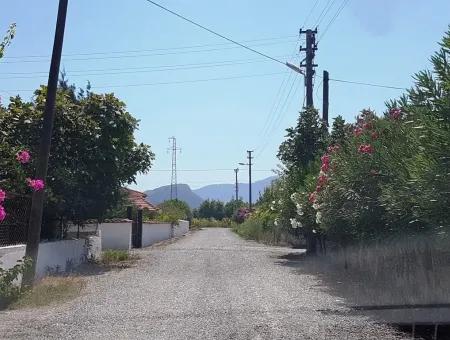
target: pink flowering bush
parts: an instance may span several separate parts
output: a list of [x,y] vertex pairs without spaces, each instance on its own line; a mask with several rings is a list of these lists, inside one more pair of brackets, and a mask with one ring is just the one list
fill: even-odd
[[27,178],[27,183],[30,188],[34,191],[39,191],[44,189],[44,181],[40,179],[33,179]]
[[26,150],[21,150],[16,154],[16,158],[20,163],[25,164],[29,162],[31,157],[28,151]]

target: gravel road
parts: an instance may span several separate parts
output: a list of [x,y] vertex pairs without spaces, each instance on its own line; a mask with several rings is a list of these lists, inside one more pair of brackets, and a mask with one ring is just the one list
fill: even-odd
[[0,338],[7,339],[246,339],[395,339],[394,332],[387,327],[375,324],[364,317],[353,315],[340,299],[327,293],[314,276],[300,274],[284,264],[280,256],[291,250],[284,248],[270,247],[240,239],[229,230],[216,228],[197,231],[169,244],[156,246],[136,251],[141,258],[135,267],[86,277],[88,284],[83,295],[76,299],[58,306],[36,309],[0,312]]

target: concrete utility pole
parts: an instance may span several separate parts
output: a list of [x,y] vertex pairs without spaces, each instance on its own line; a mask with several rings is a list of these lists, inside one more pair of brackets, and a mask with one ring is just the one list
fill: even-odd
[[249,206],[250,212],[252,209],[252,158],[253,160],[252,153],[254,151],[250,150],[247,151],[248,154],[247,159],[248,157],[249,175]]
[[238,186],[238,174],[239,168],[235,168],[237,169],[234,169],[235,175],[235,200],[237,201],[239,199],[238,192],[239,191]]
[[300,51],[306,51],[305,63],[301,62],[300,67],[305,67],[306,71],[305,77],[306,95],[306,107],[313,107],[313,77],[315,73],[314,68],[318,66],[314,63],[315,51],[317,50],[317,46],[315,36],[317,33],[317,29],[313,30],[309,29],[305,30],[300,29],[300,34],[306,34],[306,47],[304,48],[300,47]]
[[329,104],[329,75],[328,71],[323,70],[323,107],[322,118],[323,122],[326,124],[327,128],[329,124],[328,120]]
[[[51,144],[57,87],[64,36],[66,17],[68,4],[68,0],[60,0],[59,3],[54,41],[48,80],[46,100],[43,118],[43,126],[41,132],[41,138],[35,176],[36,179],[46,180]],[[33,192],[32,201],[28,230],[28,235],[25,256],[31,258],[32,262],[31,267],[24,274],[22,282],[22,286],[28,286],[32,284],[34,280],[36,269],[36,263],[38,255],[45,193],[45,189]]]
[[248,163],[239,163],[239,165],[248,166],[249,168],[249,208],[251,211],[252,207],[252,179],[251,175],[252,175],[251,171],[252,163],[252,159],[255,157],[252,157],[253,150],[249,150],[247,151],[248,157],[247,155],[248,161]]

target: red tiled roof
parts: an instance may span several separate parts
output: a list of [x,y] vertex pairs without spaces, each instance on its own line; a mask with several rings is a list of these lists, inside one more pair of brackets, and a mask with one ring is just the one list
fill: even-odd
[[158,210],[155,206],[150,203],[145,199],[147,196],[145,193],[130,189],[126,188],[124,188],[128,196],[128,199],[132,205],[139,209],[146,209],[150,211],[156,211]]

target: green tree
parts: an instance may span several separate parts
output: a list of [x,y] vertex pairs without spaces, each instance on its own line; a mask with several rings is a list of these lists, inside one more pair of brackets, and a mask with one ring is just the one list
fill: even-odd
[[346,136],[346,126],[345,121],[341,115],[339,115],[333,119],[332,129],[330,137],[330,141],[332,145],[341,145],[344,143]]
[[4,37],[2,42],[0,42],[0,58],[2,58],[4,54],[4,52],[7,46],[9,46],[12,40],[14,39],[16,30],[16,24],[14,23],[10,25]]
[[222,201],[216,200],[208,200],[210,199],[203,201],[199,208],[198,208],[196,212],[198,217],[201,218],[213,218],[217,220],[222,220],[225,216],[225,209],[224,204]]
[[278,157],[288,170],[295,169],[303,169],[321,153],[326,149],[328,133],[326,126],[320,118],[316,109],[312,108],[305,108],[300,114],[297,124],[294,128],[288,128],[287,130],[286,140],[279,146]]
[[176,223],[180,220],[192,220],[192,213],[190,208],[186,202],[179,200],[175,199],[173,200],[169,200],[165,201],[158,206],[160,210],[157,219],[163,221],[172,223]]
[[225,217],[230,218],[232,218],[238,209],[246,206],[245,202],[241,199],[235,200],[237,199],[233,199],[225,203],[224,208],[224,213]]
[[[149,146],[135,143],[133,133],[138,127],[138,121],[127,112],[124,104],[112,94],[97,94],[91,93],[87,96],[76,95],[74,87],[61,85],[58,89],[55,110],[55,119],[47,180],[47,196],[44,212],[45,225],[49,229],[43,228],[43,237],[51,238],[56,226],[68,220],[79,222],[89,219],[102,219],[109,208],[113,207],[120,198],[120,188],[135,181],[136,173],[148,171],[154,158]],[[32,102],[25,102],[19,97],[11,98],[8,108],[0,108],[0,130],[4,132],[0,137],[0,144],[30,150],[32,155],[37,155],[47,87],[42,86],[36,91]],[[3,180],[7,183],[15,177],[5,174]],[[31,177],[34,172],[32,162],[27,172]]]

